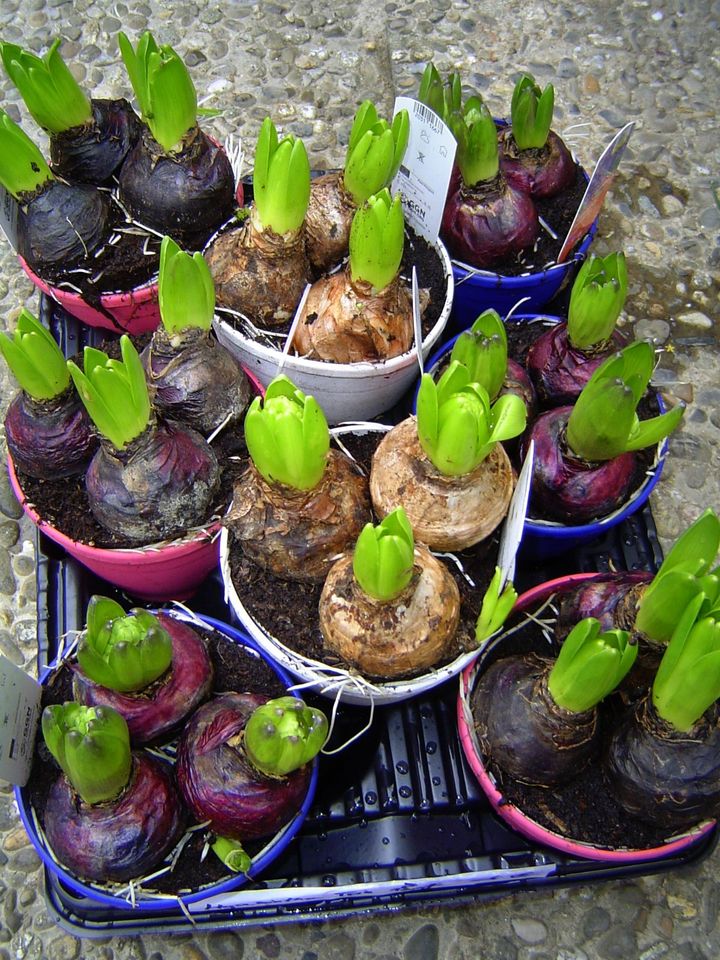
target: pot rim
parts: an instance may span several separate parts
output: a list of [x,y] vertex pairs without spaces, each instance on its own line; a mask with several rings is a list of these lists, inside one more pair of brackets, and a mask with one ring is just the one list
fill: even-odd
[[[74,891],[106,906],[124,909],[138,909],[143,912],[159,911],[203,902],[203,907],[212,906],[214,898],[236,890],[252,880],[274,860],[281,855],[300,829],[313,803],[319,775],[319,760],[315,757],[307,792],[300,810],[280,831],[273,835],[253,859],[251,868],[247,873],[233,874],[202,889],[183,895],[147,894],[146,900],[135,895],[138,890],[142,895],[142,888],[135,888],[132,882],[116,885],[122,890],[128,889],[127,897],[108,892],[108,887],[82,880],[56,861],[47,844],[36,828],[35,816],[24,787],[14,786],[14,793],[21,820],[35,849],[46,868],[61,879]],[[280,665],[243,630],[211,617],[195,613],[182,606],[171,609],[163,609],[163,613],[208,632],[215,630],[259,656],[271,667],[292,696],[301,697],[291,687],[292,679]],[[72,652],[64,651],[41,674],[40,682],[44,683]]]
[[[487,645],[463,671],[460,678],[457,702],[457,721],[460,740],[465,757],[495,813],[519,833],[535,842],[575,857],[619,863],[638,863],[656,860],[672,855],[691,846],[710,833],[716,826],[717,820],[707,820],[681,833],[671,835],[664,844],[647,848],[612,848],[566,837],[538,823],[505,798],[483,761],[475,733],[470,704],[470,697],[481,668],[484,656],[502,637]],[[559,590],[566,589],[579,582],[590,582],[606,578],[606,573],[577,573],[556,578],[537,585],[518,596],[514,610],[521,613],[536,602],[547,599]]]

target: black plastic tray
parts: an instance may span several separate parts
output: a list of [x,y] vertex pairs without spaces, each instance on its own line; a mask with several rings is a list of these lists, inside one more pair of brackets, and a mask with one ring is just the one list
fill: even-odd
[[[461,904],[534,888],[648,874],[695,862],[714,848],[717,831],[681,854],[652,863],[614,865],[572,858],[532,845],[505,826],[490,809],[464,759],[455,731],[457,681],[449,682],[432,693],[395,706],[377,709],[372,729],[336,757],[322,757],[317,800],[303,828],[283,856],[257,882],[226,898],[222,904],[189,917],[178,907],[149,915],[133,910],[110,909],[73,893],[48,872],[44,880],[48,910],[57,922],[74,935],[82,936],[221,929],[365,915],[422,904]],[[55,655],[58,638],[83,626],[88,598],[95,592],[118,597],[117,591],[85,570],[41,534],[37,534],[38,658],[41,667]],[[516,584],[519,590],[565,573],[633,569],[656,570],[662,558],[650,510],[646,508],[591,546],[543,563],[519,557]],[[82,328],[55,310],[48,319],[67,355],[98,339],[97,332]],[[212,575],[190,605],[199,612],[232,622],[232,615],[224,603],[219,575]],[[340,707],[336,735],[339,744],[366,724],[368,713],[364,707]]]

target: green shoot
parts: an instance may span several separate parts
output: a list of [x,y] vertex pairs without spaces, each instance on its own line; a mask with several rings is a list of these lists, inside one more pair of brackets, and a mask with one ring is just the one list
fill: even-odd
[[595,706],[616,687],[629,671],[637,656],[639,646],[631,640],[627,631],[611,630],[601,633],[600,622],[593,618],[586,618],[578,623],[566,638],[548,678],[548,691],[558,706],[574,713],[581,713]]
[[484,595],[480,612],[476,622],[475,636],[477,644],[481,646],[501,628],[514,606],[518,595],[512,583],[508,581],[501,592],[500,586],[503,574],[500,568],[496,567],[493,577]]
[[312,396],[305,396],[286,376],[278,376],[268,385],[264,399],[258,396],[254,399],[246,415],[244,426],[247,448],[255,467],[267,482],[283,484],[295,489],[309,490],[318,485],[325,471],[329,446],[329,429],[323,411]]
[[0,110],[0,183],[15,199],[21,201],[25,195],[35,193],[55,179],[50,168],[36,145],[4,111]]
[[182,148],[185,135],[197,125],[197,100],[195,88],[184,62],[170,45],[158,45],[150,31],[146,31],[141,37],[135,51],[127,36],[122,31],[118,36],[120,51],[143,118],[155,139],[166,153],[179,152]]
[[299,138],[289,135],[279,141],[276,128],[268,116],[263,122],[256,146],[253,179],[254,203],[261,229],[269,229],[280,235],[299,230],[305,220],[310,194],[310,167],[304,143]]
[[654,351],[650,342],[636,342],[609,358],[595,371],[576,401],[567,423],[567,442],[574,454],[587,461],[606,461],[627,452],[655,445],[670,434],[678,425],[684,413],[684,405],[680,404],[666,413],[644,421],[639,420],[636,411],[649,383],[655,364]]
[[256,709],[249,718],[244,731],[244,747],[249,760],[257,770],[269,777],[281,778],[310,762],[321,750],[326,740],[328,731],[328,720],[322,712],[305,704],[302,700],[290,695],[269,701]]
[[677,730],[684,732],[690,731],[705,712],[720,696],[720,621],[717,616],[703,617],[700,613],[704,599],[698,595],[686,608],[680,618],[660,664],[652,688],[652,701],[657,713]]
[[405,110],[399,111],[390,126],[387,121],[378,118],[376,107],[367,99],[362,103],[355,116],[347,150],[343,179],[345,188],[358,206],[390,184],[398,170],[406,149],[409,137],[409,113]]
[[184,251],[168,235],[162,239],[160,254],[158,288],[158,302],[163,326],[170,336],[195,328],[210,331],[213,319],[215,304],[215,294],[214,283],[207,263],[200,252],[190,253]]
[[58,134],[91,121],[93,117],[91,104],[65,63],[58,50],[62,40],[57,39],[42,58],[12,43],[0,43],[0,54],[8,76],[19,92],[29,112],[37,124],[49,134]]
[[72,361],[68,361],[67,365],[81,399],[99,432],[119,451],[145,430],[151,420],[151,406],[142,363],[128,335],[123,335],[120,340],[122,360],[109,359],[105,353],[95,348],[86,346],[84,350],[84,372]]
[[124,789],[130,777],[132,762],[127,723],[121,715],[109,707],[86,707],[74,702],[46,706],[41,719],[42,732],[46,745],[74,789],[87,804],[97,804],[112,800]]
[[431,108],[444,121],[455,113],[461,112],[462,100],[460,73],[454,72],[450,74],[444,84],[433,62],[428,62],[422,76],[417,99]]
[[463,106],[462,111],[455,111],[444,118],[457,142],[456,160],[466,187],[472,187],[495,178],[499,170],[499,149],[495,122],[487,107],[479,97],[470,97]]
[[402,259],[404,244],[404,219],[400,193],[391,199],[389,191],[385,188],[376,196],[371,196],[365,204],[356,211],[351,226],[349,241],[349,258],[351,279],[355,282],[363,281],[371,285],[373,294],[379,293],[393,281],[398,273]]
[[513,138],[520,150],[545,147],[552,121],[554,105],[554,87],[549,83],[542,92],[531,75],[523,75],[515,85],[511,103],[511,122]]
[[71,382],[65,358],[56,342],[48,330],[31,314],[23,308],[18,318],[15,331],[11,338],[9,334],[0,335],[0,350],[22,390],[35,400],[40,401],[53,399],[66,391]]
[[505,327],[498,313],[492,309],[488,309],[477,318],[469,330],[465,331],[458,336],[450,355],[451,362],[455,360],[463,364],[468,370],[471,382],[480,383],[487,391],[491,399],[495,398],[503,386],[507,372],[508,347]]
[[218,837],[210,847],[216,855],[225,865],[231,871],[237,873],[247,873],[252,864],[252,860],[238,841],[224,837]]
[[172,661],[172,642],[170,636],[154,615],[141,608],[133,609],[127,615],[121,606],[112,599],[94,595],[89,602],[86,629],[79,643],[77,657],[82,672],[95,683],[118,692],[129,692],[142,690],[165,673]]
[[399,596],[409,584],[412,578],[414,555],[414,541],[413,532],[404,509],[399,507],[386,516],[377,526],[367,523],[357,540],[353,557],[353,570],[355,579],[365,594],[380,601],[390,601]]
[[628,279],[624,253],[613,253],[603,258],[592,255],[583,264],[573,284],[568,311],[567,332],[572,346],[580,350],[587,350],[606,341],[611,337],[627,297]]
[[720,518],[709,508],[697,518],[677,540],[665,558],[653,580],[642,593],[635,621],[635,629],[659,643],[669,643],[681,614],[698,595],[704,598],[700,613],[701,617],[708,614],[720,598],[720,567],[713,568],[720,546]]
[[507,395],[499,398],[492,407],[487,390],[479,384],[470,382],[468,371],[463,365],[454,361],[436,384],[429,374],[423,374],[417,400],[417,421],[418,437],[422,448],[435,467],[445,475],[462,476],[472,471],[491,453],[496,443],[518,436],[525,429],[526,417],[525,403],[516,395]]

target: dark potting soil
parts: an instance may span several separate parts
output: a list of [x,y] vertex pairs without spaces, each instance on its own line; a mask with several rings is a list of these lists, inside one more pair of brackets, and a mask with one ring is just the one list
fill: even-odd
[[[345,663],[333,652],[326,649],[319,625],[318,607],[322,585],[283,580],[262,569],[243,552],[241,544],[231,535],[229,539],[231,577],[239,597],[251,616],[287,647],[305,657],[355,672],[354,668]],[[448,657],[449,661],[475,646],[474,632],[484,593],[495,570],[499,546],[499,532],[472,548],[453,554],[463,570],[449,557],[440,557],[456,581],[461,595],[461,617],[453,653]],[[364,435],[342,435],[341,442],[360,466],[363,473],[369,477],[372,456],[383,434],[379,432],[370,432]]]
[[[526,785],[504,774],[489,756],[482,756],[483,763],[492,775],[505,799],[534,821],[564,837],[615,849],[647,849],[661,844],[668,839],[667,832],[646,821],[634,818],[625,812],[615,800],[608,787],[601,756],[592,762],[571,782],[548,789]],[[508,656],[534,653],[552,659],[559,649],[545,638],[535,623],[529,621],[518,632],[497,642],[482,660],[482,668],[486,669],[495,661]],[[624,708],[619,696],[611,695],[601,705],[600,720],[605,745],[622,719]]]
[[[262,693],[272,698],[284,695],[287,690],[273,669],[262,659],[215,631],[203,632],[214,669],[213,693],[220,693],[232,691]],[[198,830],[183,848],[172,871],[143,888],[171,895],[199,889],[204,886],[216,883],[230,876],[228,870],[211,851],[202,859],[202,855],[206,840],[206,831]],[[32,770],[26,789],[28,798],[40,821],[44,826],[44,814],[48,791],[59,775],[59,768],[45,746],[42,736],[37,735]],[[58,669],[43,688],[41,706],[72,701],[72,672],[66,665]],[[249,842],[243,845],[251,858],[265,846],[266,840]]]

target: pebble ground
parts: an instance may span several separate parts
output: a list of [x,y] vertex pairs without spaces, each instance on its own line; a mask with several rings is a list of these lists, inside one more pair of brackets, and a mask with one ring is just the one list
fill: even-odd
[[[252,146],[264,116],[305,139],[314,168],[340,166],[354,109],[367,96],[389,115],[395,95],[415,93],[423,67],[431,57],[442,71],[459,68],[465,84],[482,92],[495,114],[507,114],[513,83],[523,69],[556,86],[556,128],[567,136],[584,165],[591,168],[613,133],[631,119],[637,126],[601,218],[596,251],[626,250],[631,282],[625,322],[663,349],[656,379],[668,393],[689,403],[651,506],[665,547],[708,504],[720,509],[718,483],[720,419],[717,318],[720,277],[720,143],[717,124],[719,3],[708,0],[626,0],[622,3],[465,0],[293,2],[94,2],[87,0],[0,0],[0,37],[41,53],[57,35],[65,38],[62,51],[79,81],[97,96],[129,95],[116,45],[120,28],[134,38],[147,28],[182,52],[205,104],[223,112],[206,126],[221,139],[232,131]],[[650,876],[545,892],[522,891],[496,901],[462,908],[417,909],[365,919],[164,938],[153,936],[81,940],[57,927],[46,913],[39,862],[17,818],[10,788],[0,786],[0,959],[111,960],[437,960],[712,960],[720,955],[720,852],[695,866]],[[32,671],[35,657],[35,588],[32,532],[13,496],[0,470],[0,653]],[[6,242],[0,241],[0,327],[12,327],[19,307],[38,305]],[[3,108],[44,144],[4,75],[0,80]],[[15,389],[3,365],[0,377],[3,410]]]

